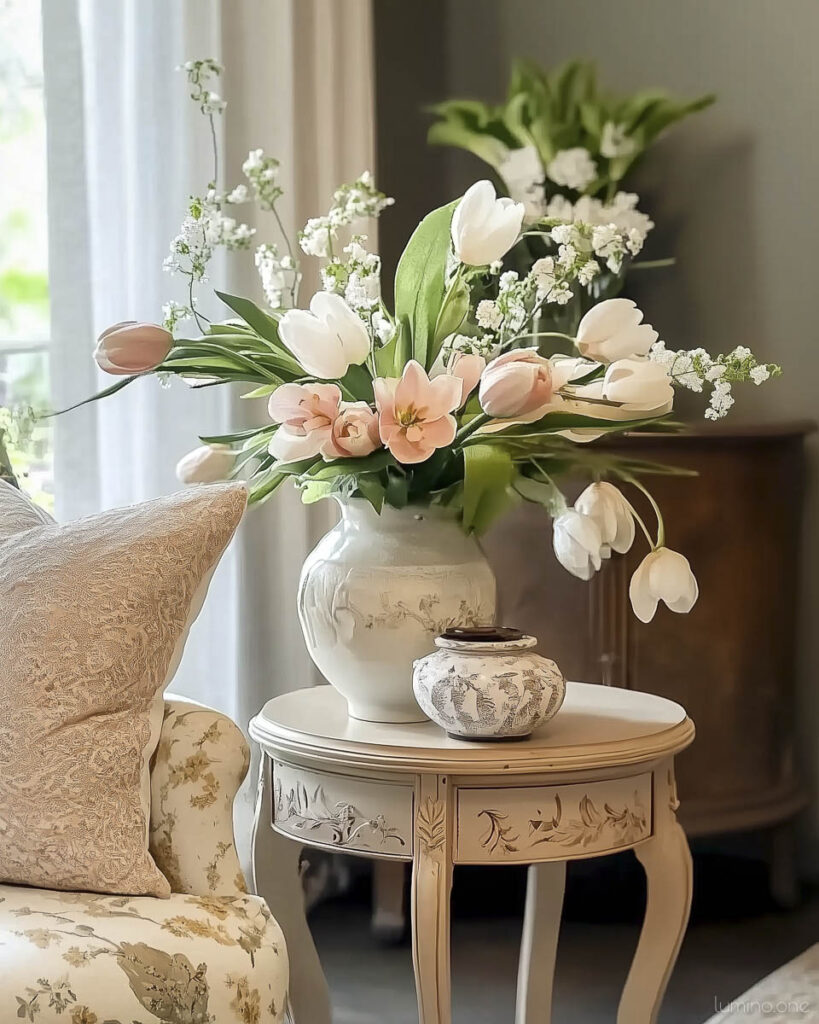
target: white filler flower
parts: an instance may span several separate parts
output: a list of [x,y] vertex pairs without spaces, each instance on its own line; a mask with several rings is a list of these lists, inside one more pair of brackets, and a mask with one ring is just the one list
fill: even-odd
[[546,174],[555,183],[581,192],[597,177],[597,167],[588,150],[583,147],[576,147],[559,151],[549,163],[546,168]]

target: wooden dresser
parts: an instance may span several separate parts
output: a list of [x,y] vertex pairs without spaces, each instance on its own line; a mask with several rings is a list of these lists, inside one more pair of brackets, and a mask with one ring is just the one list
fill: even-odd
[[[611,560],[590,584],[574,579],[558,565],[551,551],[551,534],[543,512],[530,504],[518,509],[487,537],[484,547],[498,577],[502,621],[540,637],[540,652],[555,659],[567,676],[652,692],[683,704],[696,724],[698,741],[678,762],[683,825],[691,836],[770,828],[773,894],[783,904],[792,903],[796,895],[790,822],[807,801],[794,758],[796,631],[804,473],[803,441],[814,425],[803,422],[753,428],[711,426],[675,435],[634,435],[628,441],[629,455],[697,470],[698,477],[655,476],[646,481],[664,511],[668,545],[686,554],[700,582],[700,599],[689,616],[674,615],[661,605],[652,623],[642,624],[629,611],[628,578],[646,552],[639,532],[631,553]],[[629,494],[642,511],[641,495]]]

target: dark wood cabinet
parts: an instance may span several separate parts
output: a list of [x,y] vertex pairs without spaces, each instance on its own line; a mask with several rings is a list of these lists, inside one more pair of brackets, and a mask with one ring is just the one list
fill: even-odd
[[[631,553],[613,558],[589,584],[572,578],[553,559],[550,528],[541,509],[530,505],[520,507],[487,537],[484,547],[498,577],[502,620],[540,637],[540,652],[555,659],[568,677],[644,690],[674,699],[685,707],[697,726],[697,741],[680,760],[678,775],[683,823],[692,836],[787,824],[807,800],[796,766],[794,746],[797,599],[804,478],[804,439],[812,424],[795,423],[756,428],[725,429],[718,426],[674,435],[634,435],[628,439],[628,452],[634,456],[697,470],[697,477],[656,476],[646,480],[666,516],[666,543],[687,555],[700,584],[700,598],[689,616],[674,615],[662,604],[651,624],[639,623],[628,607],[628,581],[647,548],[639,532]],[[790,869],[780,856],[773,879],[786,903]],[[628,496],[651,516],[639,493]],[[787,851],[780,833],[774,848]]]

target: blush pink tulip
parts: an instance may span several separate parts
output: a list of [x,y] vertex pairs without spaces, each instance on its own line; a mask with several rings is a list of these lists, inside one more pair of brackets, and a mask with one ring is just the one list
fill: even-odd
[[270,397],[268,407],[270,418],[281,425],[269,445],[270,454],[283,461],[292,461],[312,457],[320,453],[323,445],[329,441],[334,423],[339,414],[341,391],[336,384],[300,384],[288,383],[280,386]]
[[355,457],[363,457],[375,451],[380,445],[378,416],[365,401],[341,402],[339,414],[332,424],[329,437],[323,445],[321,451],[325,459]]
[[375,378],[374,388],[381,440],[399,462],[406,464],[423,462],[431,456],[435,450],[451,444],[456,434],[457,424],[451,413],[459,407],[463,390],[463,383],[459,377],[444,373],[430,380],[424,368],[414,359],[406,364],[401,378]]
[[99,337],[94,357],[100,368],[109,374],[118,375],[131,375],[149,372],[162,363],[169,353],[173,345],[173,335],[163,327],[154,324],[129,321],[116,324],[106,329]]
[[462,391],[459,406],[463,405],[479,383],[482,374],[486,366],[486,361],[481,355],[459,352],[454,352],[448,361],[446,370],[447,374],[459,378],[462,383]]
[[501,355],[488,364],[481,377],[479,395],[481,406],[486,413],[493,417],[508,418],[528,413],[546,404],[552,396],[553,390],[552,369],[549,360],[539,355],[535,348],[512,350]]

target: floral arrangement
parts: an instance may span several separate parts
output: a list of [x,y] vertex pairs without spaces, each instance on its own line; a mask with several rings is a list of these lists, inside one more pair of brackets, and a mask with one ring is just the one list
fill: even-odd
[[[523,59],[513,63],[506,101],[496,106],[473,100],[447,100],[430,108],[436,119],[428,133],[430,143],[467,149],[489,165],[510,197],[524,205],[526,223],[574,224],[594,256],[567,309],[552,312],[551,323],[571,330],[591,304],[619,293],[627,268],[641,251],[654,223],[638,206],[639,196],[622,188],[625,178],[652,144],[672,125],[715,102],[712,94],[688,101],[675,99],[662,90],[649,89],[624,97],[600,89],[593,63],[575,60],[549,72]],[[513,260],[518,268],[528,270],[534,261],[560,245],[559,236],[550,242],[537,232],[526,233],[517,247]],[[637,263],[642,268],[671,265],[672,259]]]
[[[713,359],[703,351],[677,352],[667,348],[630,299],[608,299],[590,307],[572,334],[540,330],[540,312],[563,305],[595,276],[599,259],[627,259],[630,229],[543,217],[527,224],[525,204],[498,196],[489,180],[476,182],[461,198],[427,215],[412,235],[396,269],[394,309],[381,298],[379,259],[356,229],[392,204],[367,173],[336,191],[328,214],[310,219],[297,240],[302,254],[321,260],[323,287],[300,309],[301,258],[282,230],[280,242],[260,244],[254,254],[268,308],[242,297],[216,292],[234,316],[220,323],[209,322],[197,308],[195,291],[216,248],[249,249],[255,231],[232,216],[236,207],[252,200],[275,215],[281,193],[278,162],[255,149],[244,164],[246,182],[226,191],[217,189],[216,174],[202,197],[194,197],[165,266],[186,281],[186,301],[167,304],[165,324],[118,324],[101,334],[95,354],[99,366],[120,379],[96,398],[112,393],[144,374],[179,377],[195,388],[238,383],[252,386],[244,397],[266,401],[269,423],[237,433],[202,437],[203,445],[182,460],[177,473],[187,483],[246,476],[252,503],[267,499],[286,479],[296,482],[306,503],[330,496],[367,499],[378,512],[383,506],[434,505],[450,508],[466,531],[481,533],[515,501],[537,502],[553,519],[554,553],[570,573],[587,580],[612,553],[629,550],[639,526],[650,550],[632,579],[631,596],[636,615],[648,622],[661,598],[674,611],[687,612],[697,598],[696,582],[685,557],[667,547],[662,516],[641,478],[671,469],[614,454],[593,442],[615,432],[669,428],[675,386],[712,390],[708,416],[726,413],[733,382],[765,380],[780,368],[758,363],[746,348]],[[192,96],[212,126],[225,104],[209,85],[221,68],[211,60],[185,65]],[[505,268],[505,260],[524,235],[534,233],[556,246],[556,257],[542,257],[523,275]],[[613,481],[628,482],[643,492],[657,519],[653,529]],[[572,507],[567,504],[559,481],[582,473],[592,480]],[[562,349],[547,358],[536,347],[545,334]]]

